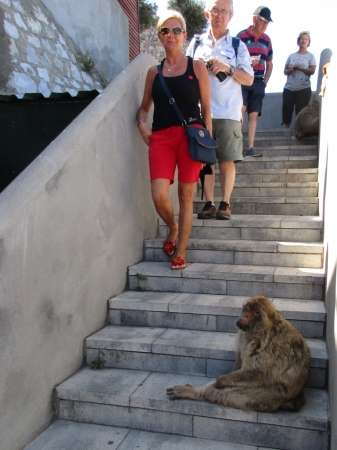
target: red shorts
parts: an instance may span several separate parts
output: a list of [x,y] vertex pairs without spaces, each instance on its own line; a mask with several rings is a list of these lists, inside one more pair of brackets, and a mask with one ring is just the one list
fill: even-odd
[[174,181],[174,175],[176,166],[178,166],[178,178],[179,182],[192,183],[198,182],[199,174],[202,164],[193,160],[190,156],[188,142],[185,134],[185,130],[183,126],[173,126],[162,130],[153,132],[150,137],[149,154],[149,159],[150,175],[151,181],[158,178],[169,179],[171,185]]

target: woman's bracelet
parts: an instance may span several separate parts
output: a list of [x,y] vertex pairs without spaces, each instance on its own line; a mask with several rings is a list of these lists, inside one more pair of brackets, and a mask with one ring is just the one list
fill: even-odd
[[145,123],[145,121],[141,119],[140,118],[137,122],[137,126],[138,126],[142,123]]

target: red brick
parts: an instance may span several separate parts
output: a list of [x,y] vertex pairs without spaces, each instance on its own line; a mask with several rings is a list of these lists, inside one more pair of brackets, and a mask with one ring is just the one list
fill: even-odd
[[129,61],[131,62],[140,52],[140,34],[139,19],[139,15],[138,0],[118,0],[122,8],[129,20]]

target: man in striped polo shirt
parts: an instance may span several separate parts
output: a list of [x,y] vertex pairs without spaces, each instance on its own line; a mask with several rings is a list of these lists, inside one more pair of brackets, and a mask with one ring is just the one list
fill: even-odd
[[254,83],[250,86],[246,86],[242,85],[242,92],[243,100],[242,115],[243,121],[246,110],[248,114],[248,124],[247,128],[248,142],[248,149],[245,156],[257,157],[263,155],[255,149],[254,144],[258,118],[261,114],[262,108],[262,101],[265,95],[265,89],[271,75],[273,67],[273,52],[271,40],[265,32],[270,22],[272,22],[270,9],[264,6],[260,6],[255,11],[253,17],[253,25],[245,30],[239,32],[237,36],[245,43],[251,56],[254,73]]

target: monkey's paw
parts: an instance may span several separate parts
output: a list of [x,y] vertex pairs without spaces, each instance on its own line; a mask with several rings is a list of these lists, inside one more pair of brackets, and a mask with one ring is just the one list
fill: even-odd
[[182,398],[182,391],[183,391],[185,387],[191,387],[191,385],[187,384],[186,386],[182,386],[182,385],[169,388],[166,389],[166,393],[170,398],[172,400],[180,398]]
[[215,388],[220,389],[224,389],[222,388],[228,387],[228,383],[226,383],[226,378],[222,376],[220,376],[216,378],[215,384]]

